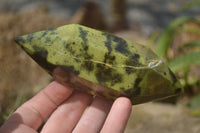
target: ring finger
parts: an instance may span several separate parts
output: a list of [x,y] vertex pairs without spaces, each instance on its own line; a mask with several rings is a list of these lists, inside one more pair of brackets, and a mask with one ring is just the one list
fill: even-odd
[[96,133],[100,131],[109,112],[112,105],[112,101],[102,98],[98,97],[95,97],[92,103],[87,109],[84,113],[74,130],[73,133],[82,133]]

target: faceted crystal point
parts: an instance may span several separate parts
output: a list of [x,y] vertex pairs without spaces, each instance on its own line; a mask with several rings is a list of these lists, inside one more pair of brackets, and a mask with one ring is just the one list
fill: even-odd
[[137,104],[149,101],[176,95],[182,91],[179,81],[177,80],[175,76],[167,66],[150,49],[144,46],[121,38],[108,33],[103,32],[83,26],[75,24],[71,24],[53,29],[42,31],[16,38],[15,40],[31,57],[54,77],[58,81],[82,91],[86,91],[91,94],[111,99],[115,99],[120,96],[125,96],[130,98],[133,104]]

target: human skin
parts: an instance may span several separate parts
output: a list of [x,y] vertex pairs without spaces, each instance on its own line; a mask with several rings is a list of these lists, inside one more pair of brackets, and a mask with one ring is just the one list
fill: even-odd
[[70,87],[59,83],[56,81],[54,81],[51,83],[32,98],[20,106],[13,114],[4,124],[0,129],[0,133],[37,133],[38,128],[46,121],[41,131],[41,133],[78,133],[123,133],[130,115],[132,107],[131,103],[129,99],[124,97],[120,97],[113,102],[104,98],[96,97],[95,98],[91,95],[86,93],[77,91]]

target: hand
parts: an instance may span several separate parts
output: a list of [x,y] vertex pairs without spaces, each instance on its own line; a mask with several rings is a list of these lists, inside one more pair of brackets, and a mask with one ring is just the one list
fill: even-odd
[[73,88],[68,87],[61,84],[55,81],[53,81],[44,89],[31,99],[18,108],[14,113],[8,120],[0,129],[0,133],[37,133],[37,129],[41,126],[43,122],[47,119],[47,120],[40,133],[71,133],[69,132],[77,133],[99,133],[97,132],[106,133],[122,133],[124,130],[131,112],[131,103],[129,99],[122,97],[117,99],[112,105],[111,101],[102,98],[96,97],[94,98],[90,95],[82,92],[74,91],[73,93]]

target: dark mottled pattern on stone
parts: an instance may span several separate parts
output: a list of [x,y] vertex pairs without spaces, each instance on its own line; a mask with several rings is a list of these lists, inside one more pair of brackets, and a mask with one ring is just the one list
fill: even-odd
[[124,89],[126,88],[122,87],[119,89],[123,92],[126,90]]
[[139,84],[142,80],[143,79],[139,77],[137,78],[136,78],[134,86],[134,89],[132,90],[135,90],[133,95],[140,95],[141,91],[141,87],[140,89]]
[[126,62],[124,63],[128,66],[138,66],[142,64],[139,62],[139,55],[137,54],[133,54],[135,55],[130,56]]
[[[139,96],[141,92],[141,87],[140,89],[139,84],[142,80],[142,78],[138,77],[137,79],[136,77],[135,83],[128,87],[130,87],[130,88],[126,90],[122,90],[126,92],[126,94],[128,94],[129,95],[131,99],[135,97],[135,96]],[[121,89],[123,89],[122,87]]]
[[39,39],[41,39],[45,37],[48,33],[48,29],[47,31],[44,31],[42,35],[41,35]]
[[113,40],[114,38],[113,42],[114,40],[117,44],[117,47],[116,45],[115,50],[127,56],[131,54],[131,52],[129,51],[127,42],[123,39],[115,36],[113,36]]
[[128,95],[131,100],[133,97],[132,95],[133,91],[132,89],[129,89],[122,91]]
[[30,34],[27,35],[27,40],[31,42],[34,38],[34,33]]
[[84,51],[87,51],[88,50],[88,46],[86,45],[83,47]]
[[106,53],[105,52],[104,59],[103,63],[104,61],[104,63],[113,64],[113,63],[115,60],[115,56],[113,54],[112,56],[110,52]]
[[91,55],[86,52],[85,51],[83,56],[84,58],[85,59],[89,61],[84,61],[82,67],[86,68],[86,70],[90,71],[94,69],[94,65],[92,61],[90,61],[93,57],[93,55]]
[[84,58],[87,60],[89,60],[93,58],[93,55],[89,55],[88,53],[85,53]]
[[135,55],[131,56],[131,59],[136,60],[138,63],[139,61],[140,55],[138,54],[133,54]]
[[[82,43],[82,50],[79,51],[82,51],[82,55],[78,55],[81,56],[83,56],[81,57],[87,60],[89,60],[93,58],[93,55],[89,54],[88,51],[89,48],[88,43],[87,34],[88,36],[88,31],[83,29],[82,27],[79,27],[79,31],[80,31],[79,37],[81,38],[83,42]],[[94,64],[90,61],[84,61],[82,65],[80,65],[84,68],[86,68],[86,70],[91,71],[94,69]]]
[[84,28],[79,27],[79,31],[80,31],[79,37],[82,39],[85,44],[88,42],[87,35],[88,35],[88,31],[84,30],[82,29]]
[[50,28],[52,29],[48,29],[47,31],[51,31],[52,32],[57,31],[57,28]]
[[61,38],[57,36],[55,39],[55,41],[59,41],[57,40],[62,41],[62,39]]
[[135,73],[136,71],[137,70],[131,67],[125,67],[125,69],[127,74]]
[[74,73],[75,75],[79,75],[81,73],[77,70],[75,70],[74,66],[70,65],[72,66],[60,65],[59,65],[62,69],[66,70],[66,71]]
[[51,42],[59,42],[57,41],[62,42],[63,41],[60,37],[56,36],[55,38],[51,38]]
[[87,42],[88,40],[87,38],[88,32],[89,31],[83,30],[83,28],[79,27],[79,31],[80,31],[79,37],[81,37],[84,42]]
[[68,49],[69,53],[71,49],[72,51],[72,48],[71,43],[69,43],[63,42],[63,44],[67,51]]
[[86,70],[91,71],[95,70],[94,69],[94,63],[91,61],[84,61],[84,62],[81,66],[84,68],[86,68]]
[[50,35],[56,35],[58,33],[56,31],[58,30],[55,28],[51,28],[53,29],[49,29],[46,31],[50,32]]
[[26,43],[25,42],[25,39],[22,37],[16,37],[15,40],[16,43],[20,44],[20,47],[21,46],[23,49],[23,45],[21,45],[22,44]]
[[110,82],[112,86],[116,84],[117,83],[122,82],[122,75],[116,72],[115,71],[113,68],[108,67],[103,64],[97,64],[96,66],[96,70],[95,74],[97,79],[100,84],[105,85],[106,82],[110,83],[108,82]]
[[78,63],[79,63],[81,62],[82,61],[76,58],[73,59]]
[[123,39],[119,37],[106,33],[102,33],[102,35],[106,37],[107,39],[105,42],[105,46],[107,47],[109,52],[113,51],[112,50],[112,46],[111,48],[112,44],[113,46],[112,41],[116,43],[115,51],[116,49],[116,51],[121,53],[127,56],[127,55],[131,54],[128,48],[128,46],[127,42]]
[[[50,63],[46,60],[48,55],[48,51],[46,51],[46,50],[39,47],[33,46],[35,47],[33,47],[35,51],[34,54],[31,55],[34,60],[39,64],[46,69],[51,71],[52,72],[57,66]],[[58,65],[59,66],[67,71],[72,72],[77,75],[81,74],[80,73],[80,72],[74,69],[74,66]]]
[[55,67],[56,69],[56,66],[52,64],[47,61],[48,51],[39,47],[33,46],[35,47],[33,47],[35,51],[34,54],[29,55],[40,65],[47,70],[49,70],[51,73],[54,69]]
[[[90,61],[93,57],[93,55],[89,54],[88,54],[87,50],[86,52],[83,52],[83,58]],[[86,60],[84,63],[86,66],[88,66],[88,62]],[[87,68],[89,67],[86,67],[86,69]]]
[[70,43],[66,43],[65,46],[65,50],[66,48],[67,52],[74,53],[74,52]]
[[132,66],[137,67],[138,66],[142,66],[142,65],[139,61],[140,56],[137,54],[135,54],[131,56],[127,59],[129,60],[126,60],[125,64],[127,64],[125,65],[129,67],[125,67],[125,69],[128,75],[129,74],[137,72],[135,71],[137,70],[131,67]]
[[177,81],[177,79],[171,70],[169,68],[169,73],[172,79],[174,85]]
[[50,37],[46,37],[45,43],[50,43],[51,42],[51,38]]
[[105,42],[105,46],[106,46],[109,52],[113,51],[112,50],[112,46],[111,48],[112,42],[112,35],[111,34],[103,33],[101,34],[107,38],[107,40]]

